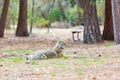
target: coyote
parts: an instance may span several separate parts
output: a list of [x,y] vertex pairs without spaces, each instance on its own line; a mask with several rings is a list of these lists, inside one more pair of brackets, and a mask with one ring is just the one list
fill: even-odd
[[30,55],[25,59],[30,60],[38,60],[42,59],[55,58],[63,57],[63,54],[62,54],[64,47],[65,49],[66,44],[62,41],[58,41],[54,47],[55,48],[44,50],[39,50]]

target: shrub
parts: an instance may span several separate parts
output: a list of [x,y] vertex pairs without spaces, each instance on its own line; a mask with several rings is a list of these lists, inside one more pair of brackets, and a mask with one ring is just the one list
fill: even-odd
[[[72,23],[77,24],[78,24],[78,16],[77,5],[75,5],[75,6],[70,8],[68,12],[67,14],[66,12],[67,19],[68,21],[72,21]],[[79,11],[82,16],[83,16],[83,9],[80,9]]]
[[61,16],[61,12],[59,8],[57,7],[52,10],[51,14],[48,15],[48,20],[49,18],[50,22],[59,21]]

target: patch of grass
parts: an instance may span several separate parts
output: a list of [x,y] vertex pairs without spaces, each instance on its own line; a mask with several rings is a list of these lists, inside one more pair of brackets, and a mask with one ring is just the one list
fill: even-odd
[[[69,58],[69,56],[62,56],[64,57],[56,58],[50,58],[46,60],[51,60],[55,61],[58,60],[56,61],[61,60],[65,60]],[[44,59],[43,58],[43,60],[44,60]]]
[[11,53],[20,53],[18,54],[30,53],[34,51],[35,50],[28,50],[24,49],[14,50],[9,49],[11,50],[7,49],[9,50],[1,50],[0,52]]
[[63,59],[68,59],[70,57],[68,56],[63,56]]
[[38,64],[34,59],[32,62],[32,65],[38,65]]
[[61,69],[61,72],[65,72],[70,70],[70,68],[66,67],[65,67]]
[[77,73],[80,75],[84,75],[85,72],[81,69],[77,69]]
[[1,57],[0,62],[6,62],[10,61],[15,62],[22,62],[24,59],[21,57],[13,57],[9,58],[2,58]]
[[77,56],[73,56],[73,59],[84,59],[86,57]]
[[22,57],[17,57],[13,58],[8,58],[8,62],[10,60],[14,62],[20,62],[24,60]]
[[9,53],[13,53],[15,51],[13,50],[2,50],[1,52]]
[[106,53],[102,55],[102,57],[107,58],[111,57],[110,56],[110,54],[106,54]]
[[95,54],[89,54],[88,56],[91,58],[95,58],[99,56]]
[[54,77],[58,75],[56,73],[52,73],[52,74],[50,75]]
[[81,63],[79,62],[73,62],[73,65],[79,65]]
[[64,57],[56,58],[50,58],[50,60],[59,60],[68,59],[70,57],[68,56],[62,56]]
[[66,64],[64,63],[55,63],[55,66],[64,66]]
[[115,57],[120,59],[120,54],[116,55]]
[[0,61],[1,62],[6,62],[6,59],[5,58],[1,58]]
[[82,55],[80,56],[73,56],[74,59],[85,59],[86,57]]
[[106,47],[113,46],[115,44],[113,43],[105,43],[104,46]]
[[102,59],[97,58],[93,60],[93,62],[98,63],[102,63],[106,62]]
[[90,64],[90,60],[84,59],[82,61],[85,66],[89,66]]

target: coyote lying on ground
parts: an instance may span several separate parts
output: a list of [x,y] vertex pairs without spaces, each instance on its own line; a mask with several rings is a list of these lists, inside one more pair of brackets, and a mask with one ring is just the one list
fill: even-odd
[[63,56],[62,52],[63,52],[64,47],[66,46],[64,42],[62,41],[58,41],[54,48],[45,50],[39,50],[30,55],[25,59],[30,60],[38,60],[43,59],[54,58],[58,58]]

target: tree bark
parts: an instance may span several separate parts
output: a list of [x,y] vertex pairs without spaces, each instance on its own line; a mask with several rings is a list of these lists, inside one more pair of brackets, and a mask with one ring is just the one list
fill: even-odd
[[79,7],[84,8],[86,1],[84,0],[77,0],[79,5]]
[[[55,4],[55,0],[52,0],[52,3],[50,7],[49,14],[50,15],[51,15]],[[48,30],[47,32],[49,33],[50,31],[51,24],[50,17],[48,17],[49,22],[46,26]]]
[[116,44],[120,44],[120,0],[111,0],[112,6],[112,16],[113,14],[112,18],[113,16],[113,20],[114,34],[114,40]]
[[32,0],[32,11],[31,9],[32,13],[32,16],[30,28],[30,34],[32,34],[33,24],[34,12],[34,8],[35,2],[36,1]]
[[105,19],[104,26],[103,35],[102,36],[103,40],[114,40],[114,33],[113,26],[112,15],[112,11],[111,0],[106,0],[105,5]]
[[102,42],[102,40],[100,30],[99,28],[97,15],[96,4],[92,4],[91,5],[90,0],[85,0],[84,13],[84,41],[82,42],[87,43],[95,43]]
[[4,2],[1,16],[0,23],[0,37],[4,37],[4,31],[5,29],[7,16],[9,5],[10,0],[4,0]]
[[61,16],[62,20],[65,20],[66,18],[66,16],[62,5],[61,0],[58,0],[58,6],[61,12]]
[[81,23],[81,16],[80,10],[80,6],[79,2],[80,4],[79,0],[76,0],[77,6],[78,19],[78,25],[82,24]]
[[20,4],[19,9],[20,7],[19,12],[18,25],[16,32],[16,36],[29,36],[28,30],[27,27],[27,4],[28,0],[19,0]]

